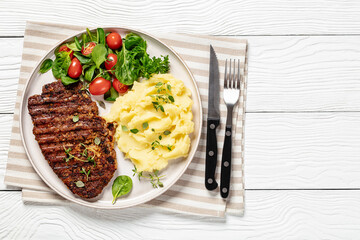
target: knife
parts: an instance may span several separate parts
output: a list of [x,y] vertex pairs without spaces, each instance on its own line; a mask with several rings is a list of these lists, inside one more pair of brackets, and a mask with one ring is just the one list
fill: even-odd
[[217,188],[218,184],[215,178],[215,173],[217,162],[217,146],[216,129],[220,123],[219,98],[220,91],[219,74],[219,70],[218,61],[214,49],[210,44],[210,57],[209,78],[208,101],[207,131],[206,150],[205,176],[205,185],[208,190],[213,190]]

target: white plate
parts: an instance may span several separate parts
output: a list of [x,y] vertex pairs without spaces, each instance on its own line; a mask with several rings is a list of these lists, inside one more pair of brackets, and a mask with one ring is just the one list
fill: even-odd
[[[113,28],[104,28],[105,32],[116,31],[123,37],[129,32],[133,32],[138,34],[146,40],[148,45],[148,53],[152,56],[169,55],[171,73],[177,78],[182,80],[192,93],[192,98],[194,102],[192,110],[194,117],[195,129],[191,136],[191,148],[188,157],[184,159],[179,159],[170,161],[169,166],[161,172],[167,176],[163,179],[164,188],[154,189],[147,180],[143,180],[139,181],[136,176],[132,176],[133,165],[130,160],[126,160],[121,152],[115,147],[117,155],[118,169],[115,173],[113,178],[103,190],[101,195],[91,200],[85,200],[73,194],[57,176],[53,171],[46,161],[32,132],[33,124],[27,108],[27,101],[30,96],[41,93],[42,86],[56,80],[50,70],[45,74],[38,73],[42,61],[48,58],[55,59],[54,49],[62,43],[70,41],[76,36],[80,38],[81,34],[85,32],[81,32],[60,42],[49,51],[40,61],[32,73],[25,87],[20,108],[20,129],[25,150],[34,168],[45,183],[57,193],[63,197],[73,202],[90,207],[106,209],[116,209],[129,207],[144,203],[162,194],[174,184],[182,175],[190,163],[196,151],[200,139],[202,123],[202,110],[200,97],[198,89],[192,74],[184,62],[175,51],[159,40],[148,34],[136,30],[111,27]],[[111,188],[113,180],[119,175],[127,175],[133,178],[133,190],[125,197],[119,198],[114,206],[112,203],[112,197]],[[110,109],[111,103],[106,103],[106,111],[99,106],[100,115],[106,114]]]

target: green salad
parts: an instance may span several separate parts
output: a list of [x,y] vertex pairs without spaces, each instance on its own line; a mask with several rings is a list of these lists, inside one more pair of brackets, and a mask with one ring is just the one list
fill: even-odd
[[55,50],[55,60],[47,59],[42,63],[39,72],[44,73],[51,69],[55,78],[59,80],[65,85],[69,85],[81,81],[83,84],[83,89],[87,90],[93,95],[104,95],[104,99],[108,101],[114,101],[119,95],[119,93],[125,93],[134,82],[141,78],[149,78],[152,74],[161,73],[167,73],[169,70],[169,61],[168,56],[154,57],[150,57],[147,51],[147,43],[142,37],[134,33],[128,33],[123,39],[118,32],[111,32],[105,33],[103,28],[97,28],[96,32],[90,32],[88,28],[86,33],[82,34],[81,39],[75,37],[73,41],[63,44]]

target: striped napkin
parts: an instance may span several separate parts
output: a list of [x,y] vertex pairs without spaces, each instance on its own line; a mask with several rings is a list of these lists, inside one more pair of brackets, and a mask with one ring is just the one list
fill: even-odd
[[[153,200],[143,205],[143,207],[149,207],[172,211],[201,215],[224,217],[226,213],[242,216],[244,208],[243,161],[243,133],[246,91],[246,59],[247,41],[235,38],[179,34],[156,34],[156,36],[174,49],[185,61],[193,73],[200,91],[204,113],[204,120],[200,144],[194,158],[184,175],[165,193]],[[206,190],[204,184],[204,178],[206,138],[206,123],[208,94],[209,44],[212,44],[219,60],[221,82],[223,80],[224,62],[225,58],[239,58],[241,62],[241,68],[244,81],[242,81],[240,103],[234,118],[234,123],[236,123],[235,136],[233,143],[233,157],[231,187],[229,197],[226,202],[220,197],[219,188],[212,192]],[[25,33],[22,60],[12,130],[5,180],[6,184],[22,188],[22,197],[24,202],[34,202],[60,204],[68,202],[50,189],[35,172],[26,155],[21,141],[19,125],[19,110],[22,92],[26,82],[32,70],[37,64],[40,59],[50,48],[61,40],[84,29],[84,27],[31,22],[27,22]],[[219,153],[218,160],[221,157],[226,117],[226,107],[222,99],[222,86],[220,89],[221,107],[221,123],[218,138]],[[220,166],[218,166],[216,176],[219,181]]]

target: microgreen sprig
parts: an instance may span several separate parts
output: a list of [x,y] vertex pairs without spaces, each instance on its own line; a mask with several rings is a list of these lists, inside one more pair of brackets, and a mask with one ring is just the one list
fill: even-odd
[[142,171],[139,172],[134,164],[134,169],[132,170],[133,172],[133,176],[137,175],[140,182],[141,178],[142,177],[150,180],[150,182],[153,187],[153,188],[164,187],[163,183],[160,181],[166,176],[164,175],[159,175],[159,170],[154,170],[152,174],[151,173],[147,173],[147,175],[144,175],[144,172]]
[[90,171],[90,168],[87,172],[86,170],[83,166],[82,168],[83,169],[79,172],[85,174],[87,178],[87,182],[90,174],[91,169]]

